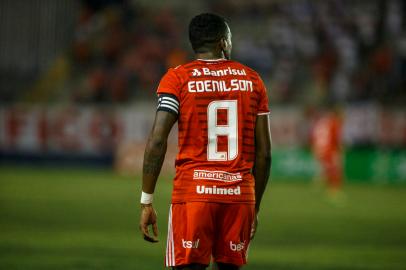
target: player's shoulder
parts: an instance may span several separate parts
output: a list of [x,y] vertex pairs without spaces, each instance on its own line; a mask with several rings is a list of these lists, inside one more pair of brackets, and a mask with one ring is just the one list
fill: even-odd
[[183,73],[187,72],[192,69],[199,65],[199,62],[195,60],[193,61],[192,61],[179,65],[175,67],[170,68],[169,70],[173,70],[171,71],[178,73]]
[[173,67],[169,67],[167,71],[167,73],[170,73],[179,74],[185,71],[184,67],[182,66],[184,65],[180,65]]
[[173,67],[170,67],[167,72],[169,74],[175,75],[179,78],[181,79],[185,79],[189,77],[188,74],[189,72],[190,74],[190,70],[192,70],[199,64],[195,62],[197,61],[193,61]]
[[184,66],[188,64],[182,64],[184,65],[180,65],[173,67],[169,67],[165,75],[164,74],[164,79],[175,80],[181,83],[185,81],[188,77],[188,70]]

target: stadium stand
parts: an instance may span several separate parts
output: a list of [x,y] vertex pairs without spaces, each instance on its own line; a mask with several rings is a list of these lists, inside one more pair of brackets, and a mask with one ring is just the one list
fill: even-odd
[[[322,104],[326,102],[346,103],[372,101],[382,103],[403,105],[405,101],[406,46],[404,33],[405,21],[401,19],[405,8],[400,1],[291,1],[203,1],[204,8],[226,15],[234,29],[235,48],[234,57],[258,70],[264,77],[271,92],[270,97],[273,104]],[[2,100],[12,102],[24,100],[30,101],[92,103],[126,103],[142,98],[151,98],[160,77],[167,68],[186,62],[191,56],[189,46],[184,38],[187,34],[185,24],[194,11],[186,9],[181,11],[177,5],[158,8],[154,5],[129,1],[81,1],[76,12],[71,7],[70,20],[74,23],[72,27],[64,26],[68,30],[67,37],[72,36],[71,42],[58,42],[59,48],[64,47],[58,58],[53,52],[51,64],[39,66],[36,71],[41,75],[29,92],[22,95],[23,90],[7,91],[3,86],[0,96]],[[8,46],[1,46],[5,57],[5,52],[16,43],[9,42]],[[44,49],[39,46],[31,52],[40,55]],[[8,74],[14,73],[3,64],[2,71]],[[10,76],[4,76],[1,81],[4,86],[9,80]]]

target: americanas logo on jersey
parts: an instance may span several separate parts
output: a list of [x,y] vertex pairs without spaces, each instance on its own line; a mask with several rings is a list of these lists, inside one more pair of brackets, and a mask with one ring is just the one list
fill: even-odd
[[238,182],[243,180],[241,173],[230,173],[225,171],[221,171],[201,170],[194,170],[193,175],[193,179],[196,180],[208,180],[226,182]]
[[194,69],[193,68],[192,74],[191,72],[192,77],[205,76],[211,76],[218,77],[230,75],[236,75],[245,76],[247,75],[245,69],[236,69],[228,67],[228,68],[223,69],[219,70],[212,70],[208,68]]

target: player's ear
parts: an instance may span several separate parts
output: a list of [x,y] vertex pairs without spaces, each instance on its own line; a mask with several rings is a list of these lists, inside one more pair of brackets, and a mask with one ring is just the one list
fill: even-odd
[[220,45],[222,53],[224,58],[230,60],[231,48],[231,41],[226,38],[222,38],[220,41]]
[[226,38],[221,38],[220,40],[220,44],[221,48],[224,52],[225,49],[226,51],[228,47],[228,42]]

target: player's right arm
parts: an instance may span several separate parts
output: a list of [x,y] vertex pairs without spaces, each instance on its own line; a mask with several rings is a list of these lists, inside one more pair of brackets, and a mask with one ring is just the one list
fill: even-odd
[[[167,148],[167,141],[170,131],[177,119],[176,115],[173,113],[165,111],[157,111],[153,127],[151,132],[145,149],[143,166],[142,189],[143,194],[152,194],[154,193],[157,180],[164,160]],[[141,214],[139,227],[145,240],[151,242],[157,242],[158,230],[156,213],[151,203],[141,203]],[[148,229],[149,225],[152,225],[152,229],[155,237],[151,236]]]
[[[158,106],[152,130],[148,139],[144,155],[142,185],[141,208],[141,214],[139,227],[146,241],[157,242],[157,238],[158,233],[156,213],[152,205],[152,198],[156,184],[164,159],[166,153],[168,136],[172,128],[178,117],[180,106],[179,95],[180,83],[174,69],[170,69],[161,80],[157,90],[158,96]],[[155,237],[150,236],[148,228],[152,224],[152,229]]]
[[[263,194],[267,185],[270,174],[272,156],[271,158],[271,136],[269,122],[269,113],[264,115],[258,115],[256,120],[255,133],[255,160],[253,169],[253,173],[255,180],[255,198],[256,202],[255,206],[256,214],[258,214]],[[257,215],[254,221],[253,228],[251,234],[251,238],[255,235],[257,223]]]

